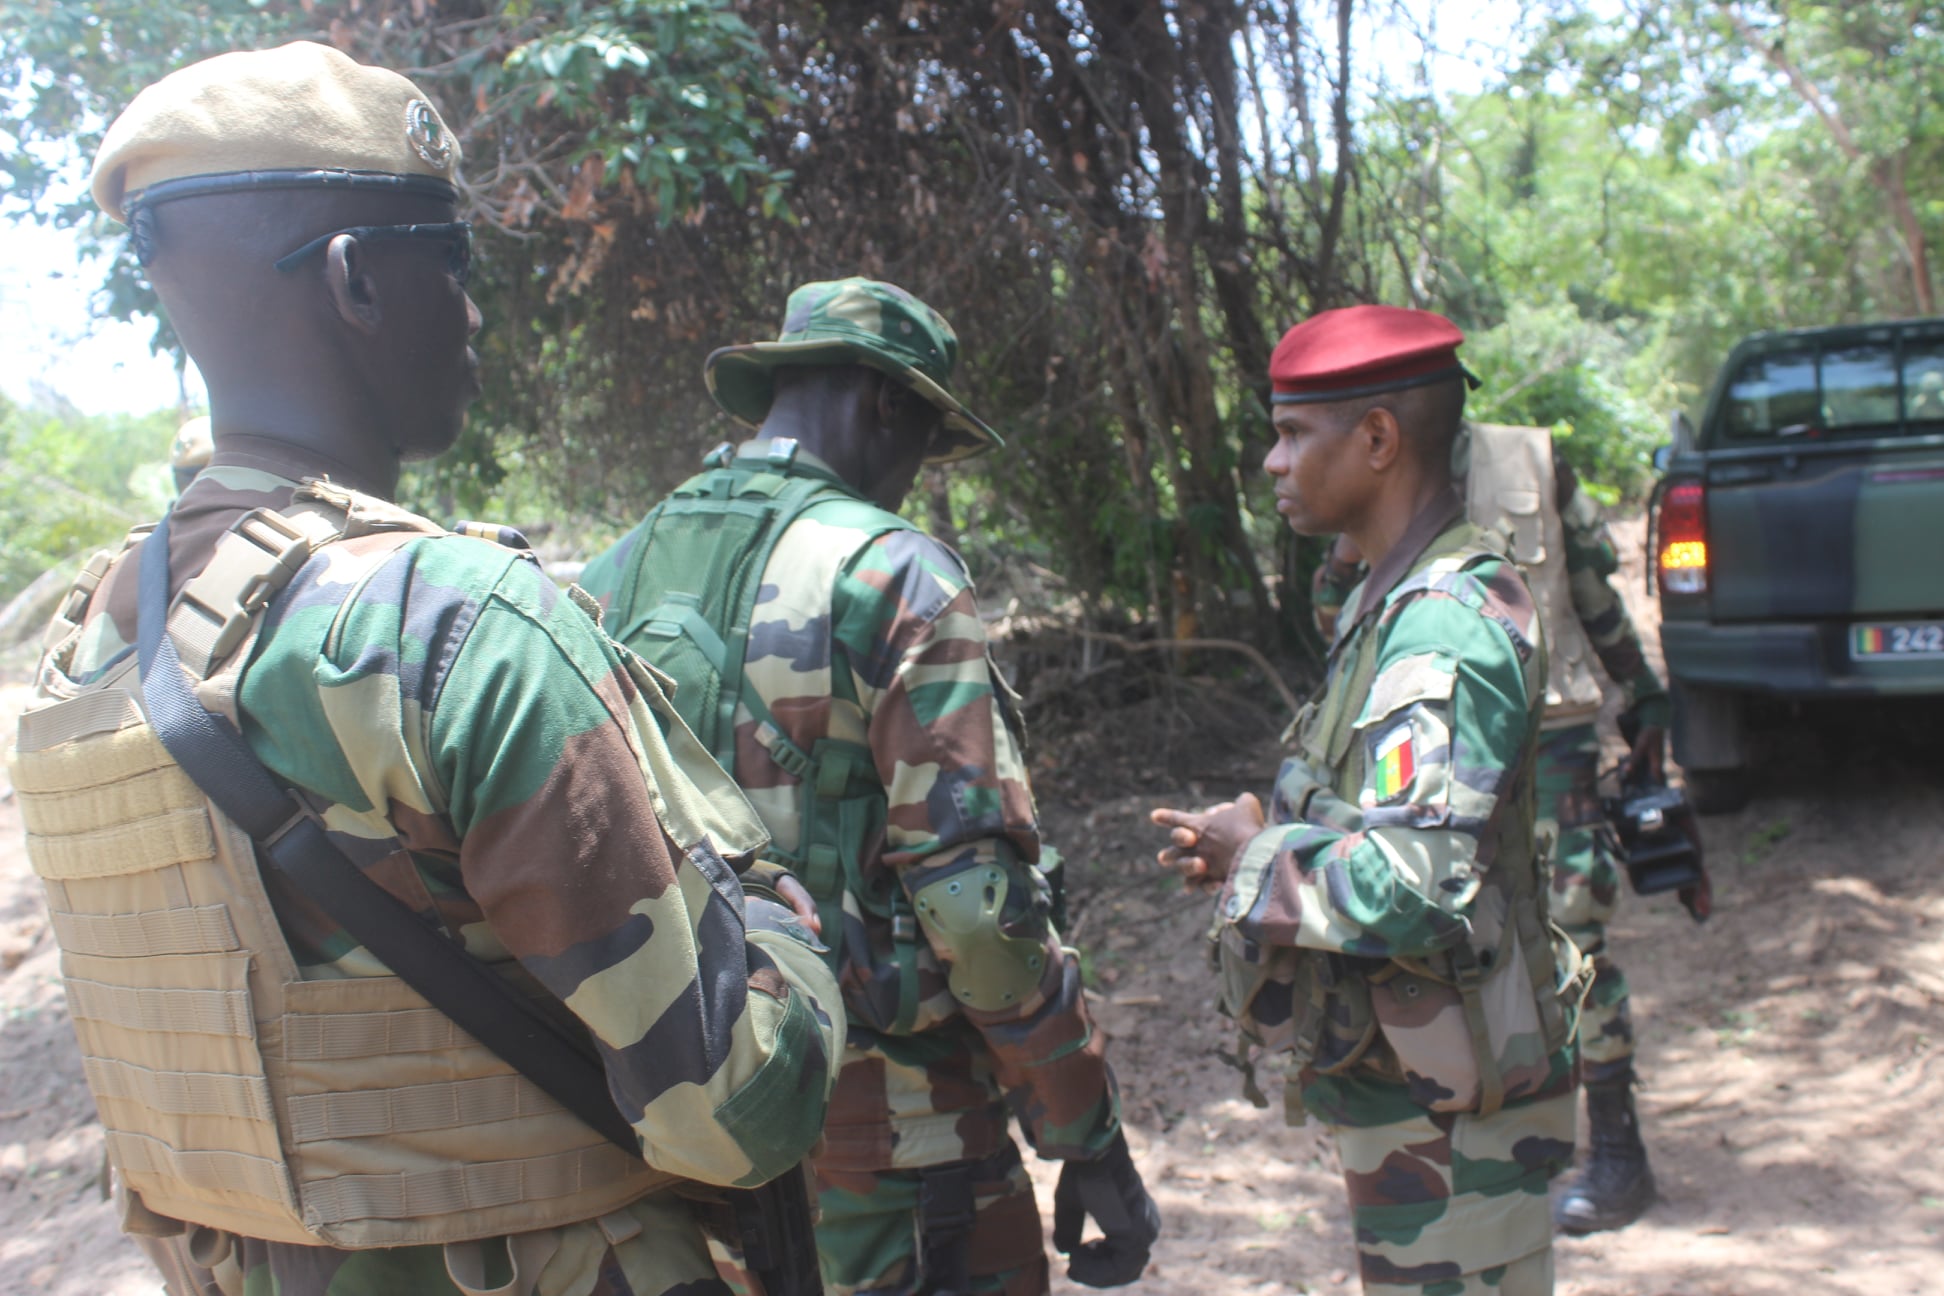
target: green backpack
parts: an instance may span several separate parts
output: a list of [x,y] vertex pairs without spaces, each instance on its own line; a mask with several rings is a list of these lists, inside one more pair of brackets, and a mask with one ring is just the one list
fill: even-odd
[[[831,964],[839,965],[843,944],[842,896],[848,887],[867,908],[889,918],[907,988],[899,1015],[907,1028],[916,1008],[916,920],[896,883],[867,889],[859,867],[865,845],[883,826],[888,801],[869,748],[826,738],[805,751],[787,737],[757,692],[743,688],[747,641],[763,574],[778,542],[794,521],[806,515],[858,532],[861,546],[891,531],[916,529],[909,523],[866,502],[827,470],[794,463],[797,446],[793,439],[776,438],[765,459],[735,459],[726,443],[709,454],[701,471],[648,514],[604,619],[610,635],[676,682],[674,707],[725,771],[737,775],[735,719],[739,703],[757,720],[756,739],[780,767],[800,779],[802,840],[795,855],[773,848],[768,854],[797,873],[817,903]],[[833,669],[830,687],[840,699],[857,701],[849,673]]]

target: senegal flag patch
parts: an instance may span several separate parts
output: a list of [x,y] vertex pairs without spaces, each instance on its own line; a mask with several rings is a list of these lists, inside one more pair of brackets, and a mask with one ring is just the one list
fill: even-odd
[[1412,726],[1407,722],[1398,726],[1378,740],[1372,760],[1371,791],[1374,803],[1383,803],[1401,795],[1409,788],[1415,774],[1415,758]]

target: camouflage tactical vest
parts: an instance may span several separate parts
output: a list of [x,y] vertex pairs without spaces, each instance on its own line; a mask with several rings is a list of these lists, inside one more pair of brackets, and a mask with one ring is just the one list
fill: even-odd
[[[171,757],[147,721],[134,655],[86,685],[68,675],[85,609],[115,557],[105,550],[90,561],[54,621],[11,769],[26,824],[31,863],[43,881],[84,1066],[105,1129],[107,1154],[126,1188],[124,1228],[157,1237],[179,1233],[185,1223],[270,1241],[357,1248],[464,1242],[600,1219],[673,1180],[609,1143],[394,976],[304,980],[265,892],[251,839],[212,804]],[[218,543],[212,561],[171,602],[167,626],[200,700],[235,720],[234,692],[271,600],[314,553],[344,538],[390,532],[401,546],[442,530],[391,505],[322,483],[307,483],[286,512],[249,512]],[[658,806],[679,813],[698,800],[659,735],[642,736],[662,791]],[[361,577],[368,580],[395,547],[378,544]]]
[[1511,557],[1521,566],[1539,612],[1547,639],[1548,667],[1544,722],[1547,728],[1590,721],[1598,712],[1604,695],[1594,666],[1595,652],[1575,612],[1566,567],[1564,532],[1558,509],[1551,434],[1544,428],[1468,423],[1471,445],[1466,502],[1468,519],[1486,531],[1504,537]]
[[[1430,1110],[1493,1113],[1504,1104],[1535,1093],[1547,1080],[1551,1055],[1568,1042],[1591,969],[1549,919],[1545,852],[1535,840],[1533,758],[1539,728],[1529,731],[1510,787],[1479,836],[1478,857],[1491,862],[1470,911],[1471,940],[1430,959],[1389,959],[1284,947],[1262,948],[1224,922],[1216,933],[1225,1008],[1255,1044],[1291,1053],[1298,1069],[1324,1075],[1359,1074],[1408,1086]],[[1372,696],[1383,624],[1403,605],[1481,562],[1503,558],[1474,527],[1460,525],[1435,540],[1409,574],[1366,614],[1354,598],[1332,652],[1324,686],[1290,726],[1298,756],[1351,808],[1365,785],[1368,743],[1356,740],[1366,724],[1382,720],[1413,700],[1408,679],[1382,699]],[[1238,913],[1248,911],[1264,883],[1281,839],[1265,832],[1236,863],[1232,886]],[[1359,822],[1334,825],[1348,832],[1362,827]]]

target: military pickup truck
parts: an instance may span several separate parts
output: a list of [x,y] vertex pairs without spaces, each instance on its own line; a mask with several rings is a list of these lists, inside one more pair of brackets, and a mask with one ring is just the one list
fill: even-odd
[[1757,334],[1737,344],[1719,374],[1697,430],[1676,414],[1671,445],[1661,451],[1648,541],[1662,612],[1662,640],[1674,703],[1674,755],[1686,772],[1690,796],[1704,813],[1736,809],[1749,794],[1743,715],[1751,697],[1795,699],[1944,694],[1944,318]]

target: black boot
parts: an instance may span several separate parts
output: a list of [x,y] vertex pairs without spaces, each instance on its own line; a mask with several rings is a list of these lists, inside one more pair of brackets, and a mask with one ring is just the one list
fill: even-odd
[[1638,1218],[1655,1199],[1655,1185],[1640,1134],[1631,1092],[1633,1077],[1630,1070],[1617,1077],[1585,1084],[1589,1122],[1589,1155],[1581,1170],[1565,1187],[1553,1204],[1554,1224],[1566,1233],[1580,1234],[1624,1228]]

